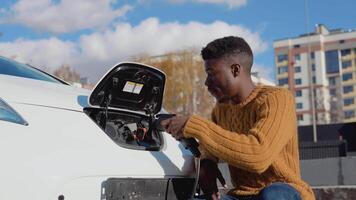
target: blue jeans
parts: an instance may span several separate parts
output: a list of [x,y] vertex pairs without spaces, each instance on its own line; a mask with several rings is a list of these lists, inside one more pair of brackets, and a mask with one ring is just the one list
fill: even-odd
[[296,189],[289,185],[285,183],[283,183],[278,182],[270,185],[263,189],[258,195],[248,196],[239,196],[235,197],[227,195],[222,196],[221,200],[301,200],[300,194],[299,193]]

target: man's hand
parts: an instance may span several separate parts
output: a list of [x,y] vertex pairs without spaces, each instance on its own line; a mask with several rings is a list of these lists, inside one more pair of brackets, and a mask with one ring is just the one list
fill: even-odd
[[183,133],[183,129],[187,121],[188,121],[189,117],[185,116],[176,116],[162,121],[161,124],[161,126],[165,128],[166,132],[167,132],[173,136],[174,138],[178,140],[184,137]]
[[202,159],[200,165],[199,184],[199,185],[203,192],[206,196],[206,199],[210,199],[215,200],[220,199],[220,195],[218,191],[217,184],[217,180],[218,170],[217,163],[208,159]]

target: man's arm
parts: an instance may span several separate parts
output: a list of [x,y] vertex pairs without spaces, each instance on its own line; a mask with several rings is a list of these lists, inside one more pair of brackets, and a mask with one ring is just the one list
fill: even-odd
[[[204,146],[205,145],[200,144],[199,147],[199,151],[200,149],[201,154],[200,158],[201,160],[208,159],[215,162],[216,163],[220,160],[215,156],[210,153]],[[212,111],[211,116],[211,121],[215,123],[217,123],[217,120],[215,115],[216,105]]]
[[265,102],[261,105],[256,122],[248,132],[243,133],[232,132],[224,129],[212,122],[203,118],[197,116],[193,116],[189,119],[184,128],[184,136],[197,138],[210,153],[219,158],[233,165],[246,170],[261,173],[267,169],[281,150],[296,133],[296,122],[294,98],[290,93],[284,90],[280,90],[266,95]]

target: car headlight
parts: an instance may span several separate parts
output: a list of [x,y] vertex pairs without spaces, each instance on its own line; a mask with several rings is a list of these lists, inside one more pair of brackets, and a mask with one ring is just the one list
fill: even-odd
[[15,110],[2,99],[0,97],[0,120],[6,121],[23,125],[27,126],[28,124]]

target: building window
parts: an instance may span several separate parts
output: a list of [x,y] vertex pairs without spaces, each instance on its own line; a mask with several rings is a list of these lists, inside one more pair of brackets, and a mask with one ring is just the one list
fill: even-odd
[[288,55],[286,54],[281,54],[277,56],[278,63],[279,62],[287,61],[288,59]]
[[330,51],[326,51],[325,54],[326,69],[327,73],[335,73],[339,72],[339,58],[338,51],[336,50],[332,50]]
[[297,79],[295,79],[295,84],[297,85],[301,85],[302,84],[302,80],[299,78]]
[[347,110],[349,111],[344,111],[344,117],[345,119],[349,119],[355,117],[355,111],[353,110]]
[[313,59],[315,59],[315,52],[311,52],[310,54],[310,58]]
[[294,56],[294,60],[297,61],[299,61],[301,59],[300,54],[295,54]]
[[297,117],[298,122],[299,121],[303,121],[303,114],[298,114]]
[[347,60],[349,61],[342,61],[342,68],[344,69],[350,67],[351,67],[352,63],[351,60]]
[[296,48],[300,48],[300,46],[301,45],[297,44],[292,47]]
[[330,89],[329,91],[330,95],[335,96],[336,96],[336,89]]
[[351,54],[351,49],[345,49],[341,50],[341,56],[347,56]]
[[348,106],[354,104],[354,97],[350,98],[345,98],[344,101],[344,106]]
[[353,79],[353,77],[352,73],[346,73],[342,75],[343,81],[347,81]]
[[296,108],[298,109],[302,109],[303,108],[303,104],[301,103],[296,103]]
[[296,90],[295,93],[296,98],[297,97],[301,97],[302,95],[302,90]]
[[295,66],[294,69],[295,69],[295,73],[297,73],[301,72],[301,67],[299,66]]
[[281,78],[283,79],[278,79],[278,85],[281,86],[288,84],[288,78]]
[[336,85],[336,77],[329,77],[329,84],[332,85]]
[[343,93],[346,94],[354,91],[353,85],[347,85],[349,86],[344,86],[343,89]]
[[316,77],[314,75],[312,78],[312,83],[315,84],[316,82]]
[[312,71],[315,71],[316,70],[315,65],[314,63],[311,65]]
[[288,66],[280,66],[282,67],[278,67],[278,74],[288,73],[286,72],[288,72]]

